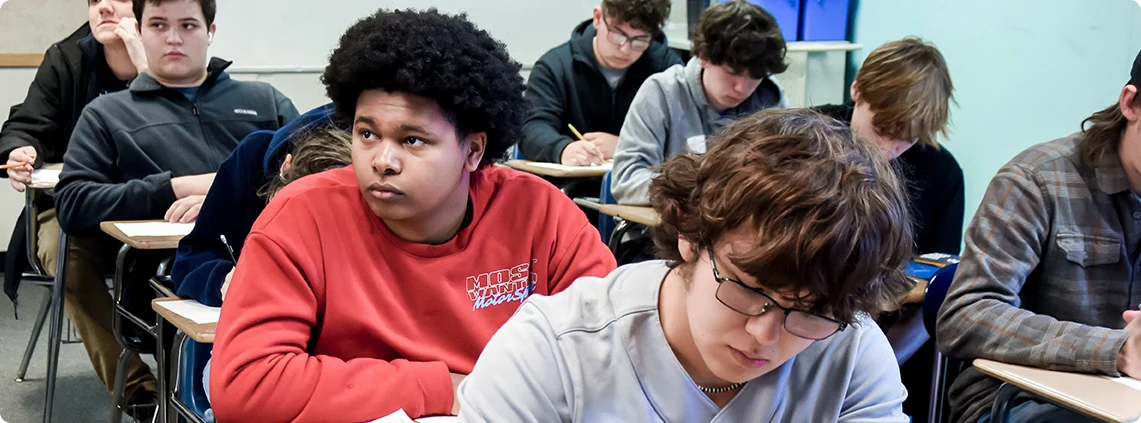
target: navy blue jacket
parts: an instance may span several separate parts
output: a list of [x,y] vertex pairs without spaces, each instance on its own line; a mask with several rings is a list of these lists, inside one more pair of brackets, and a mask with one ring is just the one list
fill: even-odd
[[249,134],[221,165],[204,202],[194,228],[191,233],[180,241],[171,274],[178,296],[188,297],[208,306],[220,306],[222,302],[220,290],[228,273],[233,269],[234,264],[220,239],[220,235],[225,235],[236,256],[240,254],[245,239],[254,223],[267,204],[257,192],[278,174],[282,159],[289,150],[290,140],[294,134],[312,127],[329,123],[334,112],[331,104],[311,110],[292,121],[277,131],[262,130]]

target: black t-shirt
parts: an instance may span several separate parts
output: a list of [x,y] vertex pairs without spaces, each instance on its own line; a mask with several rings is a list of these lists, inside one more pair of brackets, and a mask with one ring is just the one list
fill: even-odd
[[[951,153],[944,148],[915,145],[892,162],[906,183],[911,211],[913,215],[916,246],[918,254],[937,252],[959,254],[961,245],[964,220],[964,179],[962,170]],[[852,119],[853,105],[825,105],[812,108],[816,111],[849,124]]]
[[127,88],[130,81],[122,81],[117,78],[105,60],[98,60],[98,79],[99,95],[121,91]]

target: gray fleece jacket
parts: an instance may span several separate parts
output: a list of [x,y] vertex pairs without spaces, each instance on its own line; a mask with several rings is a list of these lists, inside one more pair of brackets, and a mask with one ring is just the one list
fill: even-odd
[[720,112],[710,107],[702,83],[702,68],[696,56],[684,66],[676,65],[647,79],[634,98],[621,130],[615,153],[611,188],[614,196],[620,204],[644,205],[649,203],[649,182],[658,173],[657,166],[673,155],[687,152],[704,153],[706,149],[705,140],[733,121],[767,108],[788,106],[784,90],[772,77],[765,78],[751,96],[736,107]]
[[456,391],[460,402],[460,422],[530,423],[563,422],[754,422],[787,423],[821,422],[864,423],[907,423],[901,407],[906,395],[890,344],[875,322],[865,316],[841,332],[813,344],[769,373],[747,382],[735,398],[722,409],[701,391],[674,355],[661,326],[658,305],[660,286],[669,269],[664,261],[651,261],[619,267],[605,278],[581,278],[566,290],[553,296],[531,296],[489,341],[471,373]]
[[223,70],[231,63],[215,58],[209,63],[207,80],[197,89],[193,101],[177,90],[163,86],[145,73],[138,76],[127,90],[102,96],[90,103],[83,111],[70,140],[56,192],[56,206],[61,228],[70,235],[87,236],[98,234],[100,221],[160,219],[176,198],[170,183],[173,177],[213,173],[245,136],[260,129],[276,130],[299,114],[288,98],[267,83],[232,80]]

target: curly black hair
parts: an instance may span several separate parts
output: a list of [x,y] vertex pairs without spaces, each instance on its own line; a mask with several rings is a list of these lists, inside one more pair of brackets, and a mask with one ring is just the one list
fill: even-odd
[[520,73],[521,65],[510,57],[505,46],[468,20],[466,14],[447,15],[433,8],[426,11],[380,9],[374,14],[358,21],[345,32],[332,54],[321,80],[340,118],[350,121],[355,117],[357,100],[363,91],[376,89],[392,92],[402,92],[432,99],[443,109],[460,136],[477,132],[487,132],[487,143],[481,165],[487,165],[505,158],[507,150],[522,137],[522,123],[529,105],[523,97],[524,83]]
[[616,24],[624,22],[629,23],[633,29],[646,31],[655,36],[661,33],[663,26],[670,15],[671,5],[670,0],[603,0],[602,9],[607,16],[613,18],[611,23]]
[[734,0],[712,6],[704,11],[697,25],[693,39],[693,51],[696,56],[715,65],[725,65],[737,71],[747,71],[752,78],[759,79],[784,72],[788,65],[784,62],[787,46],[775,18],[761,7],[742,0]]

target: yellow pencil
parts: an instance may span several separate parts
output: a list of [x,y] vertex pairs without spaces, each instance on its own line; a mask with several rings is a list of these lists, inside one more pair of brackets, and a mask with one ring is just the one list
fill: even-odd
[[584,141],[586,141],[585,140],[583,136],[573,125],[568,123],[568,126],[571,131],[577,136],[579,140]]

